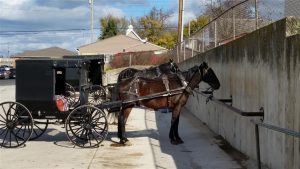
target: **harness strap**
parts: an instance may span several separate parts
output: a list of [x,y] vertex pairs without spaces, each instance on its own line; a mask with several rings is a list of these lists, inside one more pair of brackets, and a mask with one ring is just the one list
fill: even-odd
[[123,93],[136,96],[138,97],[139,96],[138,93],[129,91],[123,91],[119,93]]
[[169,82],[168,77],[164,74],[163,73],[162,77],[161,77],[166,89],[166,91],[170,92],[169,91],[170,89],[169,86]]
[[160,67],[156,67],[157,78],[158,77],[162,74],[162,73],[160,69],[158,68]]
[[183,86],[184,87],[185,87],[189,84],[188,83],[185,79],[181,72],[179,73],[177,73],[177,75],[181,81],[181,82]]

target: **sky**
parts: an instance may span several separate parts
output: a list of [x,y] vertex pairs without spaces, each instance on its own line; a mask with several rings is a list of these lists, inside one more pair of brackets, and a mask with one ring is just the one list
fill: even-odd
[[[80,46],[91,43],[90,18],[90,7],[89,0],[0,0],[0,56],[6,57],[28,50],[36,50],[55,46],[74,51]],[[100,36],[99,26],[100,27],[99,21],[101,17],[111,14],[112,16],[131,18],[140,17],[148,14],[152,7],[174,12],[168,21],[168,24],[177,26],[178,14],[178,0],[94,0],[94,41]],[[205,7],[205,0],[185,0],[185,15],[184,20],[186,23],[202,13]]]

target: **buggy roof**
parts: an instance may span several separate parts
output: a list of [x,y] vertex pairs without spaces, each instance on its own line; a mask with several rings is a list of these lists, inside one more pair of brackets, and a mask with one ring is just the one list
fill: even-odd
[[99,64],[104,64],[104,56],[102,55],[85,55],[81,56],[75,55],[73,56],[63,56],[63,58],[54,58],[48,57],[30,58],[26,58],[18,59],[17,62],[26,62],[37,61],[48,62],[46,61],[53,62],[53,67],[80,67],[84,64],[89,63],[92,61],[96,61],[101,63]]

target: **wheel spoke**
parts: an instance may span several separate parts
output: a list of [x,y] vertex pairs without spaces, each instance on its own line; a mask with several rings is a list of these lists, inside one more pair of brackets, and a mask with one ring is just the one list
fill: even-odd
[[16,135],[14,134],[13,134],[17,143],[18,146],[19,144],[19,143]]
[[83,135],[85,130],[83,129],[81,133],[80,137],[81,139]]
[[96,129],[96,128],[101,130],[105,130],[105,129],[98,126],[93,127]]
[[[6,118],[4,118],[0,113],[0,116],[3,118],[1,119],[6,120]],[[0,118],[0,122],[1,121],[3,122],[5,121],[2,121]]]
[[12,132],[10,130],[9,134],[10,132],[9,136],[10,134],[9,139],[10,137],[9,141],[10,147],[11,145],[11,134]]
[[[3,104],[1,105],[3,110],[3,111],[6,116],[7,116],[7,113],[4,108]],[[4,119],[4,118],[3,117],[3,119]]]
[[38,136],[38,132],[37,134],[36,130],[33,129],[33,133],[37,136]]
[[23,125],[25,126],[23,134],[23,139],[25,136],[27,125]]
[[89,142],[90,146],[92,146],[91,138],[89,137],[90,133],[89,134],[90,130],[89,129],[89,133],[87,130],[87,138]]
[[6,131],[8,130],[5,126],[6,130],[5,128],[0,134],[0,136]]
[[[0,127],[0,129],[2,129],[6,128],[6,125],[2,126],[4,127]],[[1,134],[0,133],[0,135],[1,135]]]
[[[101,141],[102,140],[98,141],[98,137],[94,136],[93,132],[91,133],[95,139],[97,143],[97,144],[101,142]],[[99,134],[94,128],[93,131],[94,129],[96,133]]]
[[98,118],[93,120],[92,122],[97,123],[99,122],[100,124],[99,120],[104,117],[106,116],[100,116],[102,117],[98,117]]
[[2,145],[4,145],[5,140],[8,132],[8,130],[6,130],[6,133],[3,139]]
[[44,130],[42,129],[35,123],[34,122],[34,126],[38,128],[40,130]]
[[[84,129],[83,128],[79,128],[75,131],[77,132],[74,132],[75,135],[79,134],[81,131],[82,133]],[[80,131],[80,129],[81,129],[81,130]]]
[[16,135],[17,136],[20,131],[23,127],[22,125],[21,128],[15,127],[19,130],[15,133]]
[[102,136],[102,134],[98,132],[94,127],[93,129],[97,135]]

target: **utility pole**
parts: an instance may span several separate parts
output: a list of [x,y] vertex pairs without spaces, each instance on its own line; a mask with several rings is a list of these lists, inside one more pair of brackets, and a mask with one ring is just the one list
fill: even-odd
[[93,42],[93,38],[94,30],[93,32],[94,28],[94,23],[93,25],[94,15],[93,8],[94,4],[94,0],[89,0],[90,7],[91,13],[91,42]]
[[178,43],[181,43],[183,40],[183,20],[184,10],[183,8],[184,4],[184,0],[179,0],[179,7],[178,22]]
[[10,43],[9,42],[7,43],[8,47],[8,52],[7,57],[11,56],[10,55]]

